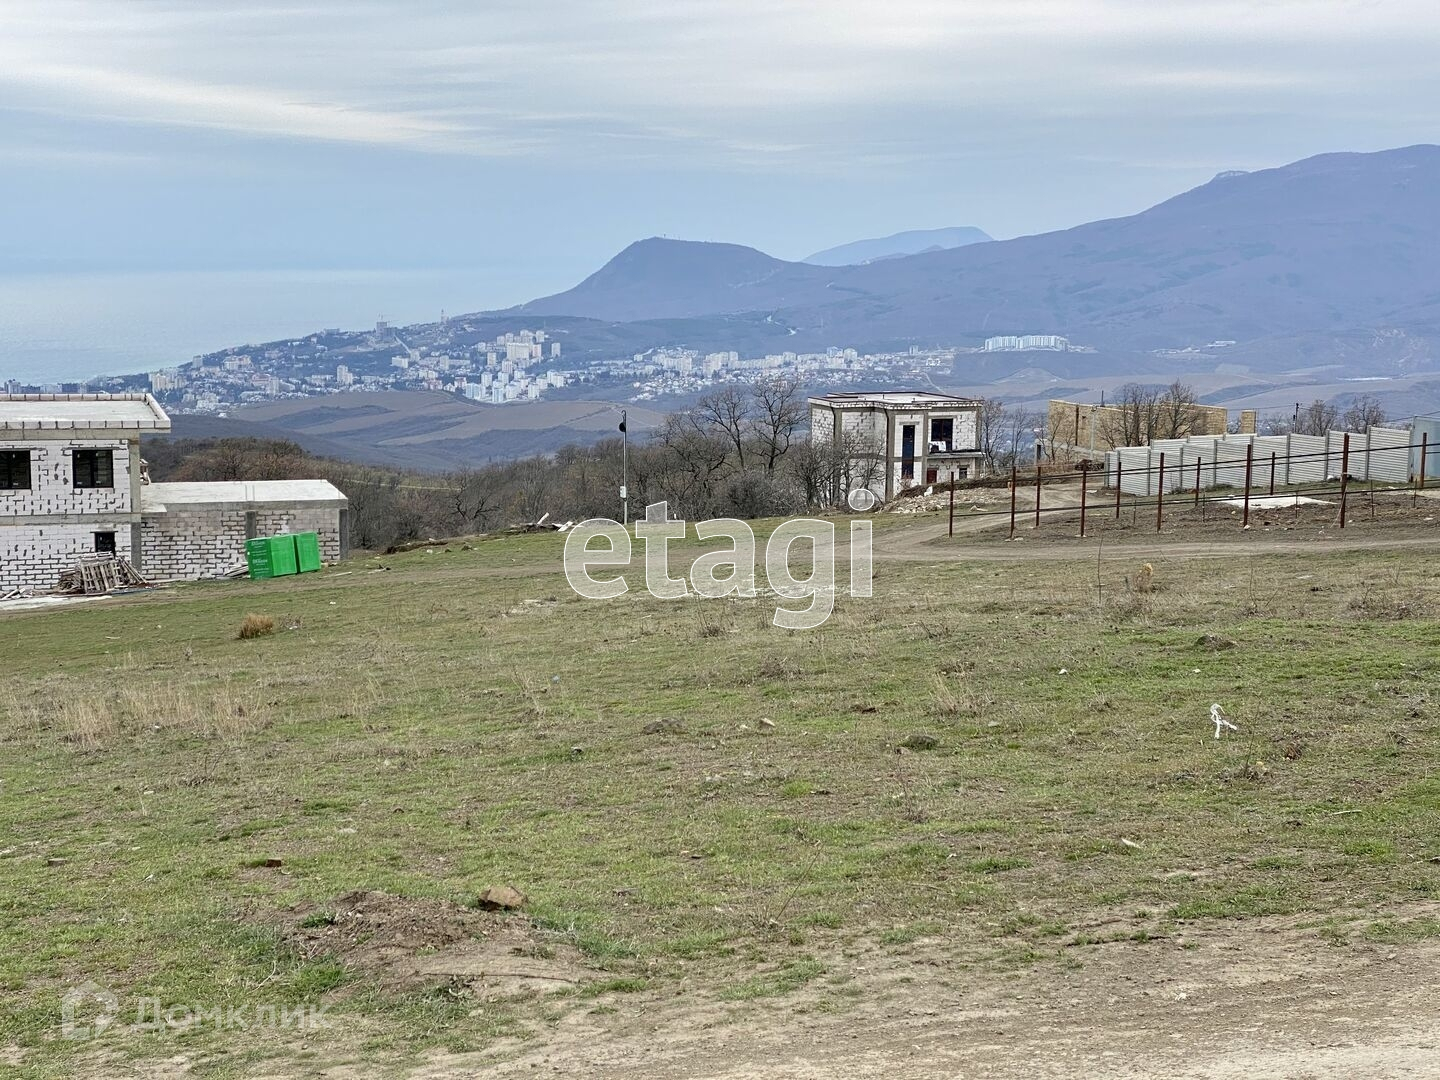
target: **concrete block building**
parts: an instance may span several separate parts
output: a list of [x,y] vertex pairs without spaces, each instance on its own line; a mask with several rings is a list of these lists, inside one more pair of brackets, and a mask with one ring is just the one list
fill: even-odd
[[151,395],[0,395],[0,589],[18,586],[50,587],[81,553],[112,552],[126,556],[137,571],[153,580],[193,579],[217,574],[242,560],[247,537],[282,531],[317,531],[325,559],[338,559],[348,546],[348,504],[342,492],[325,481],[279,481],[249,484],[149,484],[141,466],[141,435],[170,431],[170,420]]
[[981,401],[944,394],[912,391],[839,393],[809,399],[811,441],[834,449],[845,489],[868,488],[881,500],[889,500],[905,489],[973,478],[982,472],[984,459],[979,443]]

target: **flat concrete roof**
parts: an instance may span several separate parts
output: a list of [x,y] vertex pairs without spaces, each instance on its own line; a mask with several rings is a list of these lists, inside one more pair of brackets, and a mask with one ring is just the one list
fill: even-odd
[[22,394],[18,395],[0,395],[0,432],[20,432],[42,430],[135,431],[166,432],[171,430],[170,418],[150,394]]
[[811,403],[835,407],[870,408],[929,407],[973,407],[983,404],[979,400],[938,393],[919,391],[877,391],[873,392],[842,392],[808,399]]
[[141,513],[154,513],[190,509],[273,509],[277,507],[327,507],[344,508],[349,504],[346,496],[330,482],[316,479],[297,480],[151,483],[141,487]]

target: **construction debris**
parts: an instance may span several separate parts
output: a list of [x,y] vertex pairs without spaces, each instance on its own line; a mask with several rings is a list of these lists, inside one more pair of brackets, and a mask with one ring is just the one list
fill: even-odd
[[511,532],[528,533],[550,531],[565,532],[575,527],[576,522],[568,520],[562,523],[552,522],[548,520],[551,515],[547,512],[535,521],[522,523],[512,527]]
[[139,575],[125,557],[111,553],[78,556],[75,566],[61,574],[52,592],[67,595],[100,595],[128,589],[153,587],[152,583]]

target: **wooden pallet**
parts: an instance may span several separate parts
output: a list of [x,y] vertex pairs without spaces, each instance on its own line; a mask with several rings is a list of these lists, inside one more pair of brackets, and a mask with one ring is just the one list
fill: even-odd
[[124,557],[114,554],[80,555],[71,569],[62,572],[54,591],[74,595],[99,595],[130,588],[150,587],[151,583],[139,575]]

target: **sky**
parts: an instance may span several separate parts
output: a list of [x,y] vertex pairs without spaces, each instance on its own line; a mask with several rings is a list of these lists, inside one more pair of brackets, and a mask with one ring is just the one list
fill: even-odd
[[264,271],[474,271],[473,309],[498,307],[569,287],[631,241],[653,235],[747,243],[782,258],[904,229],[976,224],[1000,239],[1135,212],[1227,169],[1261,169],[1318,153],[1440,141],[1440,5],[1428,0],[474,0],[252,0],[0,0],[0,275]]

